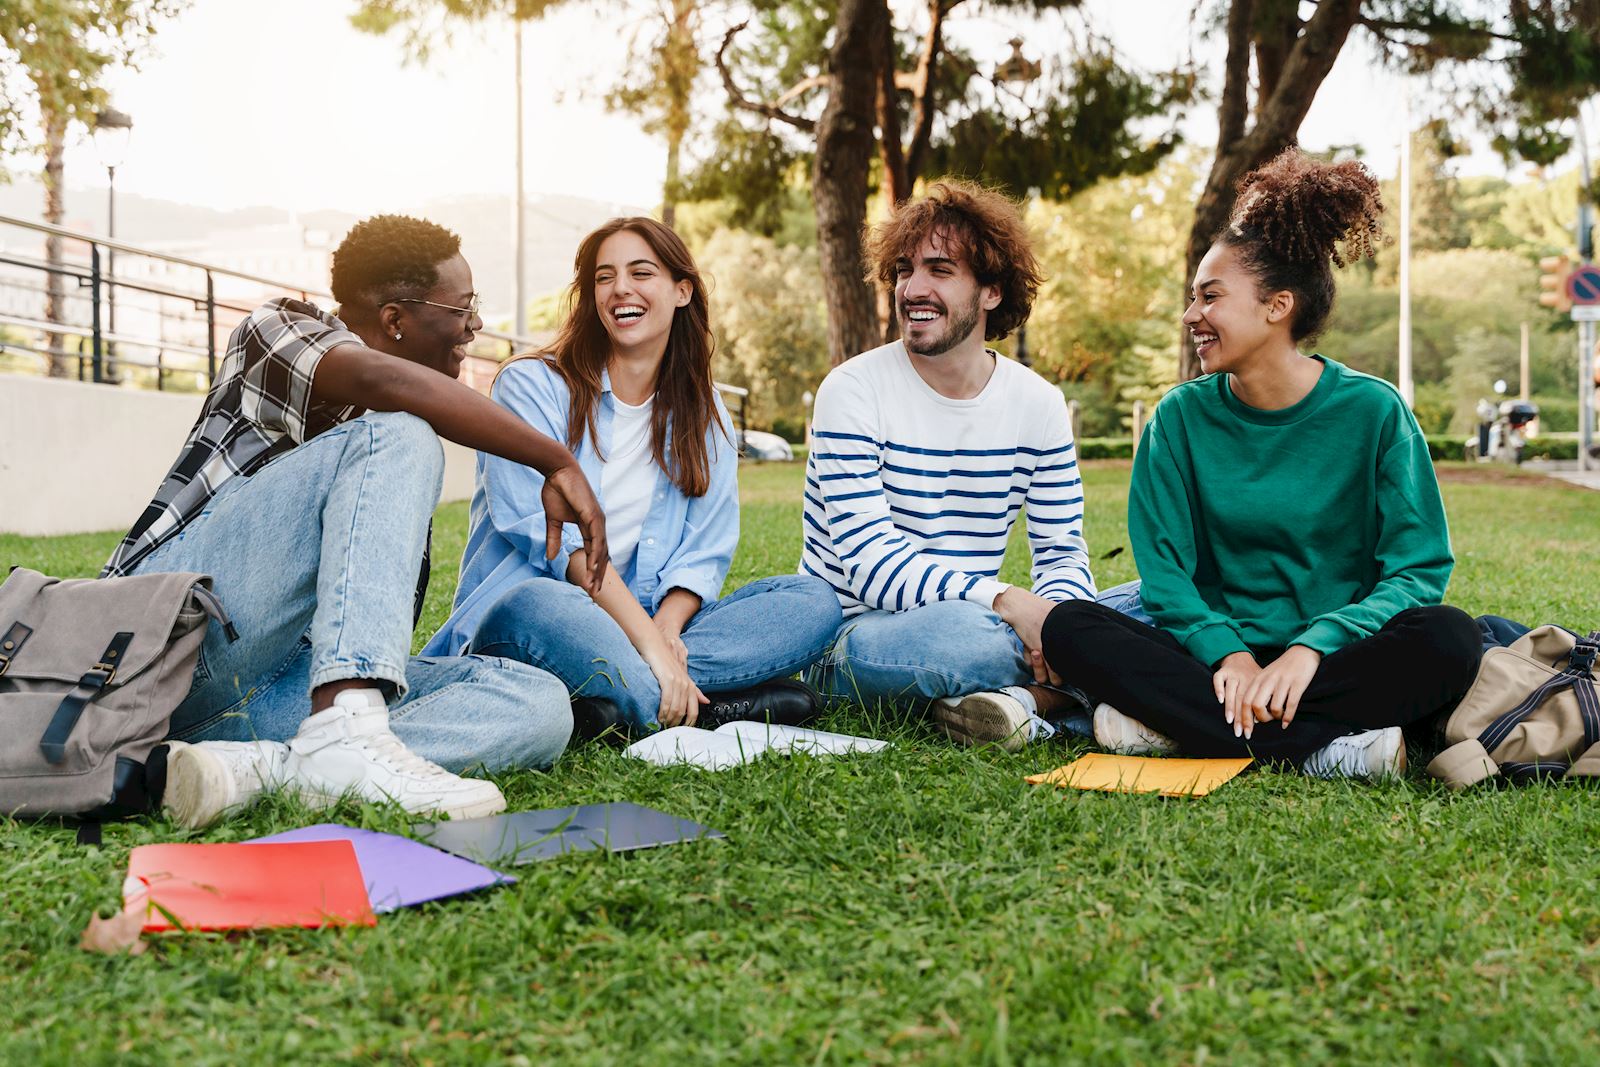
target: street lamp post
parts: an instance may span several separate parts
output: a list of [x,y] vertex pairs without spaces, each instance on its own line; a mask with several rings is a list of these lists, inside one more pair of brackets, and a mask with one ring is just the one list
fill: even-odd
[[516,174],[514,239],[515,243],[515,303],[513,331],[520,347],[527,332],[527,308],[525,234],[526,216],[524,166],[524,112],[522,41],[523,21],[513,12],[515,80],[515,136]]
[[[97,155],[108,173],[108,239],[115,240],[115,172],[126,156],[133,121],[127,113],[108,107],[97,113],[93,136]],[[116,332],[115,291],[114,271],[115,263],[115,249],[108,246],[106,263],[107,301],[107,331],[114,339]],[[114,358],[115,341],[111,340],[107,345],[103,370],[95,380],[117,383],[118,377]]]

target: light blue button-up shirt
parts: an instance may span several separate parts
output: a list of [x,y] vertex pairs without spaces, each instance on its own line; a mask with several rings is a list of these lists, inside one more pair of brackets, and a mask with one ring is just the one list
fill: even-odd
[[[451,617],[423,650],[424,655],[455,655],[463,653],[485,611],[510,589],[532,577],[564,579],[571,554],[583,545],[576,525],[566,524],[556,558],[546,560],[546,521],[540,495],[545,478],[531,467],[479,452],[476,461],[476,484],[470,508],[470,529]],[[719,597],[739,536],[737,457],[731,438],[731,422],[719,396],[715,406],[722,425],[707,427],[707,450],[710,461],[710,485],[704,497],[688,498],[659,468],[649,511],[642,527],[635,559],[621,579],[652,616],[670,589],[684,588],[708,604]],[[555,440],[566,440],[570,394],[561,376],[540,359],[524,359],[507,366],[498,376],[490,394],[494,400]],[[609,455],[615,407],[608,373],[603,378],[597,416],[598,449],[586,433],[576,453],[580,466],[604,508],[601,454]]]

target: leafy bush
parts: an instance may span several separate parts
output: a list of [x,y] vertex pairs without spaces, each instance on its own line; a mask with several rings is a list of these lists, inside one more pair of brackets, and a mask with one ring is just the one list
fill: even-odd
[[[1524,459],[1576,460],[1578,443],[1576,439],[1535,438],[1528,441]],[[1461,461],[1465,454],[1466,435],[1431,435],[1427,436],[1430,455],[1436,461],[1444,460]]]

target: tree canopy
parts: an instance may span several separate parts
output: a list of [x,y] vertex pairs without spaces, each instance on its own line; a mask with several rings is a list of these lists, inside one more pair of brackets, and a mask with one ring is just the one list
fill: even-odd
[[[1292,0],[1225,0],[1208,7],[1210,31],[1224,34],[1227,48],[1221,92],[1217,99],[1218,139],[1213,162],[1197,203],[1188,240],[1184,287],[1232,208],[1236,183],[1245,174],[1297,140],[1299,128],[1336,59],[1355,33],[1364,34],[1387,61],[1411,73],[1435,73],[1450,80],[1464,112],[1496,132],[1496,144],[1504,152],[1546,164],[1560,158],[1572,145],[1567,130],[1581,100],[1600,90],[1600,0],[1513,0],[1503,9],[1472,0],[1326,0],[1311,6]],[[1200,370],[1186,330],[1181,335],[1180,374],[1190,378]]]
[[40,150],[47,146],[46,124],[52,121],[92,126],[97,112],[105,106],[105,93],[100,81],[108,70],[120,65],[133,65],[156,32],[160,21],[187,6],[187,0],[8,0],[0,6],[0,157]]

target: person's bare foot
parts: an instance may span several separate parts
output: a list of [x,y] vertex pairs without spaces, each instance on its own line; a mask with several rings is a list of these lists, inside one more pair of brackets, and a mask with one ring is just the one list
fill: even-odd
[[1054,688],[1038,685],[1028,685],[1023,687],[1033,696],[1036,707],[1035,715],[1048,720],[1052,717],[1052,713],[1076,706],[1076,701],[1066,693]]

